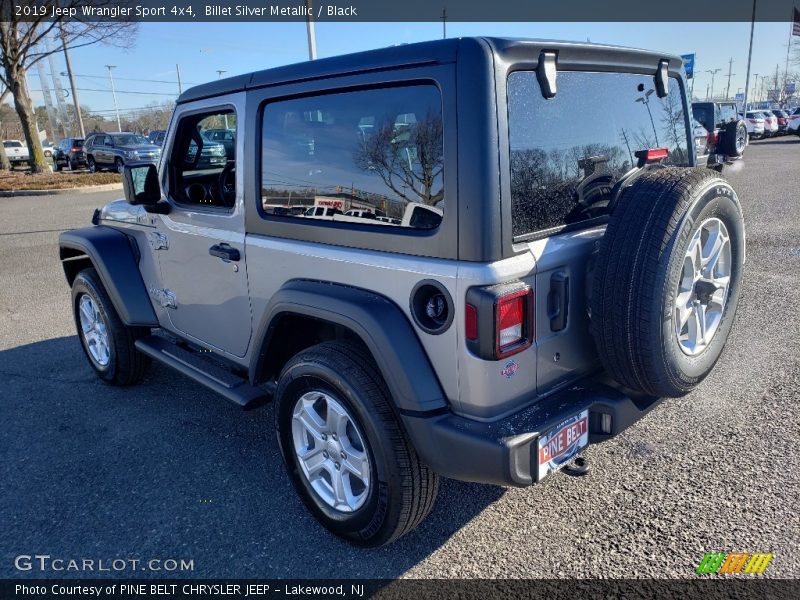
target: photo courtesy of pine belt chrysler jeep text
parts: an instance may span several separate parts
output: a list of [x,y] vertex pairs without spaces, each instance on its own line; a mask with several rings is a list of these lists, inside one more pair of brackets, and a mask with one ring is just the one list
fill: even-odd
[[[219,80],[192,88],[180,95],[157,162],[123,162],[125,197],[96,210],[91,227],[61,233],[60,249],[79,337],[89,363],[101,379],[115,385],[136,384],[155,360],[248,409],[273,401],[275,434],[292,483],[308,508],[328,529],[360,545],[375,546],[391,542],[416,527],[432,509],[440,477],[505,486],[526,486],[543,480],[573,460],[588,445],[615,437],[665,398],[687,394],[712,371],[729,334],[739,299],[745,255],[745,232],[738,195],[716,170],[696,167],[693,124],[681,59],[640,50],[580,43],[466,37],[414,44],[307,62]],[[228,139],[223,147],[206,132]]]

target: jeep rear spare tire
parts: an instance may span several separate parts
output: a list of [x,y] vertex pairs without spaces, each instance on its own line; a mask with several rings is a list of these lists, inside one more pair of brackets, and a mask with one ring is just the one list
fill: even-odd
[[731,157],[741,157],[747,144],[747,130],[744,122],[740,121],[736,121],[727,124],[722,136],[721,145],[721,149],[724,154]]
[[591,304],[592,332],[604,367],[617,382],[630,389],[655,396],[680,396],[690,391],[708,375],[721,354],[734,318],[741,287],[745,237],[741,207],[732,187],[714,172],[704,169],[665,168],[643,174],[622,192],[600,244],[595,268]]

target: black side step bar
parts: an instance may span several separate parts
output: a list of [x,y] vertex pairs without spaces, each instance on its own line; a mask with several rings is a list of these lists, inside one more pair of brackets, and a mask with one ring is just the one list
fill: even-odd
[[138,350],[156,361],[166,365],[213,391],[218,393],[243,408],[252,408],[269,399],[270,394],[267,390],[251,385],[247,379],[240,377],[209,359],[180,347],[166,339],[157,335],[152,335],[136,340],[135,345]]

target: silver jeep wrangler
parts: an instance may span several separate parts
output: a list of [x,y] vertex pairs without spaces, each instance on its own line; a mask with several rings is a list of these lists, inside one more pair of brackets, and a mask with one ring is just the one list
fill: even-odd
[[[440,476],[497,485],[528,486],[566,466],[574,470],[584,447],[616,436],[664,398],[688,393],[709,374],[723,349],[737,309],[745,254],[743,218],[736,193],[715,171],[697,168],[681,59],[638,50],[578,43],[471,38],[400,46],[262,71],[197,86],[179,97],[159,164],[125,164],[125,198],[95,211],[92,227],[62,233],[59,245],[80,340],[91,367],[108,383],[125,386],[140,381],[150,360],[167,365],[247,409],[274,400],[275,431],[292,482],[312,513],[334,533],[363,545],[384,545],[416,527],[432,509]],[[207,161],[210,131],[230,131],[224,166]]]

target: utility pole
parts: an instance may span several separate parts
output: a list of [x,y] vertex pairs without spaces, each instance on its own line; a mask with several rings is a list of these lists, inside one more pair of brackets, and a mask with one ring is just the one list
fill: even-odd
[[71,62],[68,50],[65,33],[62,26],[61,31],[61,38],[66,67],[72,94],[74,108],[76,113],[76,117],[79,130],[80,136],[85,139],[85,130],[75,81],[72,69]]
[[[221,79],[222,75],[228,71],[219,69],[216,71],[218,74],[218,79]],[[228,121],[227,114],[225,114],[224,117],[224,123],[225,129],[228,129]]]
[[721,67],[716,69],[711,70],[707,70],[704,72],[710,73],[712,77],[710,95],[710,99],[713,100],[714,94],[714,86],[715,76],[717,72],[721,71]]
[[180,72],[178,63],[177,65],[176,63],[176,69],[177,79],[178,89],[179,95],[182,94],[182,89]]
[[744,94],[742,110],[743,112],[743,117],[746,116],[749,90],[750,75],[752,54],[756,9],[756,4],[757,0],[753,0],[753,5],[751,23],[751,27],[749,47],[747,66],[747,70]]
[[758,101],[757,96],[758,98],[758,82],[759,74],[755,73],[753,74],[754,82],[755,82],[753,88],[753,101],[756,102]]
[[312,0],[306,0],[307,14],[306,24],[307,24],[308,49],[309,53],[309,60],[315,60],[317,56],[316,46],[315,29],[313,17],[313,11]]
[[442,9],[442,16],[440,17],[442,21],[443,29],[443,39],[447,39],[446,28],[446,22],[447,18],[446,7]]
[[118,131],[121,132],[122,131],[119,111],[117,101],[113,78],[112,71],[113,68],[116,68],[116,65],[104,65],[108,70],[110,81],[113,100],[116,117],[118,125]]
[[729,91],[730,93],[730,87],[731,77],[736,74],[732,74],[732,63],[734,62],[732,56],[729,61],[729,71],[727,77],[728,80],[727,85],[725,99],[728,100],[730,96]]

